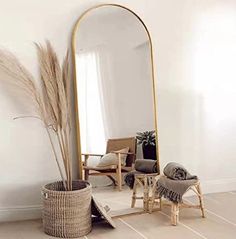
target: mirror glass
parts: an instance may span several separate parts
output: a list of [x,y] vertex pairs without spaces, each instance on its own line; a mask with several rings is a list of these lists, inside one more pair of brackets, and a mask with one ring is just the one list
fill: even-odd
[[[130,208],[131,203],[132,191],[125,185],[123,179],[124,175],[132,169],[135,159],[156,159],[156,149],[155,145],[138,144],[134,146],[132,140],[126,142],[125,139],[129,139],[136,138],[138,132],[155,131],[155,108],[153,90],[152,64],[150,42],[146,29],[138,17],[128,10],[121,7],[109,5],[96,8],[89,11],[80,20],[77,28],[75,32],[75,62],[80,135],[81,153],[81,157],[86,163],[86,167],[90,167],[88,174],[99,173],[99,175],[86,175],[93,186],[93,194],[100,200],[102,204],[106,204],[110,207],[113,214],[118,214],[122,212],[142,210],[142,202],[138,202],[134,210]],[[127,145],[129,155],[125,153],[121,155],[122,166],[122,182],[120,191],[118,186],[114,186],[114,182],[113,177],[117,182],[117,174],[106,175],[110,171],[109,166],[112,165],[114,153],[104,158],[101,165],[101,155],[125,149]],[[98,173],[96,171],[97,166],[101,167]],[[115,166],[111,171],[116,172]],[[122,158],[125,154],[126,162]],[[127,165],[127,171],[124,170]]]

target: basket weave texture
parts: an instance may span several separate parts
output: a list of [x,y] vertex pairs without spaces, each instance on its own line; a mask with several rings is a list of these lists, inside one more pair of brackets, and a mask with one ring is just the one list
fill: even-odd
[[43,200],[43,224],[44,232],[52,236],[64,238],[74,238],[84,236],[88,234],[91,230],[91,200],[92,196],[91,189],[91,185],[87,181],[79,180],[72,183],[73,191],[64,191],[63,184],[61,181],[45,185],[42,190]]

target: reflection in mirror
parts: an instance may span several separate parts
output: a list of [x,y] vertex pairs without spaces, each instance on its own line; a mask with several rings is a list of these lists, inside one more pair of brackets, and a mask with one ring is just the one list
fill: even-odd
[[[136,159],[157,159],[155,143],[155,125],[154,98],[150,41],[146,29],[136,15],[124,8],[111,5],[107,5],[90,10],[79,22],[78,28],[75,32],[75,60],[79,117],[81,152],[85,177],[91,182],[94,188],[93,192],[103,204],[108,204],[114,214],[127,210],[131,211],[130,207],[132,192],[124,183],[124,175],[132,171]],[[142,202],[137,202],[135,210],[142,210]]]

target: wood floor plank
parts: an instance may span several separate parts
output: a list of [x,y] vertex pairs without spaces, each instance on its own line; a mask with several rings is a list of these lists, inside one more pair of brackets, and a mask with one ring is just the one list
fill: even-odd
[[0,238],[3,239],[51,239],[53,238],[47,235],[43,232],[42,224],[41,220],[30,220],[28,221],[13,222],[7,223],[1,223],[0,226]]
[[87,236],[88,239],[105,239],[109,238],[116,239],[126,238],[133,239],[144,239],[143,237],[129,227],[121,221],[119,219],[115,219],[116,227],[116,229],[112,229],[110,226],[105,223],[99,223],[93,226],[93,228],[92,232],[88,235]]
[[134,218],[133,216],[127,217],[122,218],[123,220],[140,232],[149,239],[154,239],[158,238],[167,239],[173,238],[178,239],[183,239],[184,235],[184,238],[199,239],[200,237],[184,227],[180,225],[181,226],[175,227],[170,225],[170,219],[163,215],[157,212],[155,212],[151,214],[146,214],[138,215]]
[[[114,219],[117,225],[116,229],[110,228],[107,224],[103,223],[96,224],[93,228],[92,232],[86,237],[81,237],[85,239],[105,239],[109,238],[114,239],[121,239],[125,238],[132,239],[154,239],[158,238],[165,239],[217,239],[234,239],[236,234],[236,219],[234,215],[236,214],[236,192],[231,193],[224,193],[210,194],[205,196],[205,205],[207,210],[206,215],[208,217],[202,220],[200,210],[192,209],[182,209],[180,212],[180,222],[182,223],[177,226],[171,226],[170,219],[170,207],[163,207],[162,212],[155,212],[151,214],[131,215]],[[0,224],[0,239],[50,239],[55,238],[44,234],[41,220],[29,220],[31,221],[12,222]],[[193,202],[197,198],[191,197],[187,199]],[[129,199],[127,199],[127,204]],[[223,217],[216,216],[218,215]]]
[[[204,196],[204,201],[205,207],[210,211],[208,212],[212,212],[232,222],[232,224],[235,224],[236,226],[236,218],[235,214],[236,204],[236,195],[232,194],[225,192],[227,193],[208,194]],[[191,201],[193,202],[196,202],[196,197],[191,197],[187,199]]]
[[[233,239],[235,238],[236,228],[230,224],[213,215],[206,212],[206,218],[202,218],[201,215],[200,210],[196,209],[191,209],[187,208],[189,209],[181,209],[180,212],[180,222],[187,226],[196,231],[208,239]],[[163,212],[169,215],[170,215],[170,208],[168,207],[163,207]]]
[[[57,238],[50,236],[46,235],[43,231],[42,224],[41,220],[29,220],[31,221],[26,221],[6,223],[0,223],[0,238],[3,239],[48,239]],[[117,228],[115,229],[111,228],[107,223],[98,223],[94,225],[91,233],[86,237],[89,239],[108,239],[106,238],[119,239],[124,237],[128,237],[130,239],[142,239],[144,238],[119,220],[117,219],[115,220]],[[86,238],[85,236],[80,238]]]

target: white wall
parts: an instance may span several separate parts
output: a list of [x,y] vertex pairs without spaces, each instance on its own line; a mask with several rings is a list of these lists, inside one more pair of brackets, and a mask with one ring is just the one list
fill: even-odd
[[[236,86],[234,82],[236,74],[234,65],[236,61],[236,2],[232,0],[177,0],[152,0],[148,1],[138,0],[118,0],[113,2],[123,4],[132,9],[140,15],[148,27],[153,37],[154,53],[156,64],[157,87],[159,111],[158,118],[159,122],[160,156],[162,166],[169,161],[177,161],[186,165],[190,171],[199,175],[202,180],[204,192],[231,190],[236,190],[236,169],[235,164],[236,144],[236,114],[234,108]],[[40,186],[44,183],[59,177],[56,168],[45,133],[38,122],[30,120],[13,121],[11,117],[27,113],[24,105],[17,99],[14,89],[9,89],[6,84],[1,83],[0,94],[0,220],[11,220],[36,217],[40,215]],[[26,0],[16,1],[10,0],[6,1],[0,0],[0,45],[14,51],[31,71],[37,75],[36,56],[32,42],[43,42],[45,38],[51,40],[57,51],[62,56],[66,49],[73,25],[82,12],[89,7],[104,1],[92,0],[53,0],[49,1],[43,0],[38,1]]]

